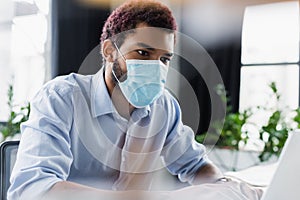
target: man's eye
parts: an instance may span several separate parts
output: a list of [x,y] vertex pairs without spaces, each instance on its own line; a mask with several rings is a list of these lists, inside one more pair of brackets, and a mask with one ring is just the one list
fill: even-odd
[[165,57],[161,57],[160,59],[164,64],[168,64],[170,62],[170,58]]
[[137,53],[143,56],[148,56],[149,54],[147,51],[143,50],[137,50]]

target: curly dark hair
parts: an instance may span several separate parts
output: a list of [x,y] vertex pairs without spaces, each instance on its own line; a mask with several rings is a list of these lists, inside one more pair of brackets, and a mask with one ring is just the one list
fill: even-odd
[[109,38],[115,40],[116,44],[120,47],[124,41],[124,35],[118,38],[114,38],[114,36],[122,32],[137,28],[137,24],[144,23],[151,27],[155,27],[168,29],[170,32],[175,31],[177,27],[175,19],[170,9],[165,5],[157,1],[153,0],[130,0],[127,1],[119,7],[114,10],[108,18],[103,27],[102,34],[100,39],[101,43],[105,40]]

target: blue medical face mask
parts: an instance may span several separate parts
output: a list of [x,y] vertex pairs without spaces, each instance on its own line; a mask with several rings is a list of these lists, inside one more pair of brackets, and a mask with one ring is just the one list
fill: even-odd
[[120,82],[116,76],[114,71],[112,68],[112,72],[117,81],[122,92],[125,97],[130,104],[137,108],[141,108],[151,104],[152,103],[163,94],[164,88],[166,81],[168,68],[159,60],[145,60],[129,59],[125,59],[125,58],[118,49],[119,52],[122,56],[126,63],[127,69],[127,80]]

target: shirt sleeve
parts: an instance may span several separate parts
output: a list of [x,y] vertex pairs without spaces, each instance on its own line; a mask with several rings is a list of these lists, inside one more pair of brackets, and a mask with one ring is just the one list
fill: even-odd
[[198,170],[203,166],[209,162],[210,162],[206,155],[206,151],[205,147],[194,139],[195,136],[193,130],[189,127],[183,124],[181,120],[181,111],[178,102],[173,98],[171,101],[171,108],[168,108],[171,110],[169,120],[170,128],[163,151],[163,159],[166,166],[169,172],[174,175],[178,175],[179,180],[183,182],[187,182],[191,183]]
[[17,155],[17,159],[10,178],[11,185],[8,191],[8,200],[25,199],[38,199],[58,181],[66,180],[72,161],[72,154],[70,148],[70,139],[69,134],[72,122],[72,107],[70,103],[70,98],[67,90],[56,90],[52,88],[44,88],[39,92],[31,103],[31,110],[29,120],[21,125],[21,139]]

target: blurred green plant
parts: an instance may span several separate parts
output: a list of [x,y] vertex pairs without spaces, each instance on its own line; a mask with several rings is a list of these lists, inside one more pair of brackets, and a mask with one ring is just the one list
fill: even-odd
[[[215,145],[219,147],[232,149],[239,150],[239,143],[242,141],[246,143],[248,139],[247,134],[243,134],[242,129],[243,126],[252,115],[251,109],[244,110],[243,112],[233,112],[232,105],[227,105],[226,109],[226,113],[224,121],[217,121],[213,122],[212,127],[212,131],[208,133],[209,132],[203,133],[205,134],[196,135],[196,141],[207,144],[213,144],[217,140]],[[230,97],[227,97],[225,89],[223,85],[218,85],[215,89],[217,94],[220,96],[222,101],[226,103],[230,101]]]
[[28,103],[24,106],[19,107],[21,106],[14,105],[13,100],[14,93],[12,85],[9,85],[8,94],[7,92],[8,97],[8,101],[7,103],[9,107],[9,111],[10,113],[7,122],[5,122],[5,124],[0,126],[0,131],[2,135],[3,140],[4,140],[9,137],[12,137],[17,134],[20,133],[20,124],[28,120],[30,111],[30,104]]
[[[223,148],[228,148],[236,150],[239,150],[240,144],[246,145],[249,139],[249,135],[246,129],[243,129],[244,125],[251,124],[256,128],[259,133],[260,140],[263,141],[264,145],[263,149],[259,155],[260,162],[266,161],[274,155],[278,157],[279,156],[288,136],[288,132],[300,127],[300,108],[293,110],[287,107],[283,108],[280,108],[281,95],[279,93],[275,82],[272,82],[268,85],[272,92],[270,100],[275,99],[275,107],[269,107],[269,102],[264,106],[258,106],[237,112],[233,112],[231,106],[227,107],[225,119],[223,124],[219,121],[213,123],[212,126],[216,133],[204,133],[196,136],[195,140],[201,143],[210,144],[210,140],[217,139],[214,137],[219,137],[216,146]],[[267,123],[262,126],[249,121],[249,119],[259,111],[267,112],[270,113]],[[221,89],[219,85],[216,90],[219,95],[222,95],[221,98],[226,100],[226,93],[217,91]],[[292,117],[288,117],[287,113],[297,113]],[[290,124],[297,124],[294,127]]]
[[275,98],[276,103],[274,108],[269,108],[265,107],[262,109],[271,111],[271,114],[266,125],[262,126],[260,130],[260,138],[264,143],[264,148],[259,157],[261,161],[265,161],[272,157],[272,155],[279,156],[288,136],[289,131],[295,129],[287,125],[291,122],[296,122],[294,118],[287,119],[284,112],[294,112],[287,107],[283,109],[278,106],[281,100],[281,96],[279,93],[275,82],[271,82],[269,86],[272,91],[272,95],[271,98]]
[[297,124],[297,128],[300,129],[300,108],[298,108],[295,110],[296,114],[293,119]]

